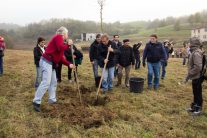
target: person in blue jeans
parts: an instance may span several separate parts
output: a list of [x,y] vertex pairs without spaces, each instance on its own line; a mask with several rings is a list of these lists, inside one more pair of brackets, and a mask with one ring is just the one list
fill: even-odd
[[100,43],[101,39],[101,34],[97,34],[96,36],[96,40],[92,43],[90,47],[89,54],[90,61],[93,67],[94,78],[95,80],[96,81],[99,76],[98,73],[98,47]]
[[[110,40],[109,41],[109,36],[106,34],[105,34],[101,36],[101,42],[98,48],[98,63],[101,69],[102,69],[103,77],[102,85],[103,89],[103,93],[107,93],[105,92],[110,91],[113,89],[113,85],[114,73],[116,63],[115,60],[116,54],[119,54],[119,52],[118,48],[114,42]],[[109,57],[110,58],[106,59],[108,51],[110,52]],[[107,64],[105,71],[104,69],[104,65]]]
[[[160,70],[161,62],[160,64],[161,59],[167,59],[167,56],[164,48],[162,44],[163,43],[158,42],[157,40],[157,36],[156,34],[152,34],[150,37],[150,42],[147,43],[145,49],[144,48],[143,59],[143,67],[147,66],[146,65],[145,61],[147,57],[148,73],[148,89],[152,90],[152,86],[154,86],[154,88],[156,91],[159,87],[160,74]],[[154,81],[152,84],[153,78],[153,74],[154,76]]]

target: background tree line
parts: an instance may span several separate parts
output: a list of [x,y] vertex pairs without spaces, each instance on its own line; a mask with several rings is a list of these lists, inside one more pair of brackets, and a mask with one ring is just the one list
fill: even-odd
[[[101,32],[101,30],[100,25],[102,24],[92,21],[82,21],[71,19],[51,19],[49,20],[44,20],[37,23],[31,23],[27,25],[23,26],[16,25],[14,24],[10,24],[0,23],[0,35],[1,35],[5,36],[8,44],[11,48],[14,44],[14,42],[23,41],[30,41],[35,40],[39,36],[43,36],[48,39],[49,38],[53,35],[57,28],[61,26],[63,26],[67,27],[70,31],[70,36],[74,39],[80,39],[80,34],[84,32],[97,33]],[[156,19],[152,21],[137,21],[125,23],[120,23],[119,21],[112,23],[103,23],[103,28],[104,32],[109,34],[110,35],[118,34],[121,35],[137,34],[142,30],[155,29],[166,26],[173,25],[175,31],[179,31],[182,25],[184,24],[188,24],[188,27],[184,29],[189,29],[189,30],[196,27],[206,26],[207,24],[207,11],[203,11],[187,16],[177,17],[169,17],[162,19]]]

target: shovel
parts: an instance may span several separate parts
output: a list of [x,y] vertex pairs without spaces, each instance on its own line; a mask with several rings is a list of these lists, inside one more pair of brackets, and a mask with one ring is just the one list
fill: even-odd
[[[98,88],[96,94],[96,101],[95,102],[97,103],[100,90],[101,85],[103,80],[103,78],[106,68],[107,63],[105,63],[104,66],[101,77]],[[106,59],[108,60],[110,52],[108,50]],[[111,48],[111,45],[108,47]]]
[[[79,80],[77,74],[77,70],[76,69],[77,68],[73,69],[75,76],[76,80],[76,84],[78,91],[79,98],[80,100],[81,105],[82,104],[81,91],[80,93]],[[75,61],[73,55],[73,45],[71,45],[71,49],[72,59],[73,65],[75,65]]]

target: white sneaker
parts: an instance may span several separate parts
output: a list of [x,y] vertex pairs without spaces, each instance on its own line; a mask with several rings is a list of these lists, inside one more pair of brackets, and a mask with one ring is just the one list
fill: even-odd
[[197,116],[201,114],[201,110],[197,110],[192,113],[194,114],[192,115]]

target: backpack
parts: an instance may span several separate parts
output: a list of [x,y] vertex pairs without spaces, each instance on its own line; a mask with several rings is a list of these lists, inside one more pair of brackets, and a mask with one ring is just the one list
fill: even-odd
[[205,80],[207,80],[207,55],[203,53],[202,56],[202,64],[201,77],[204,77]]

